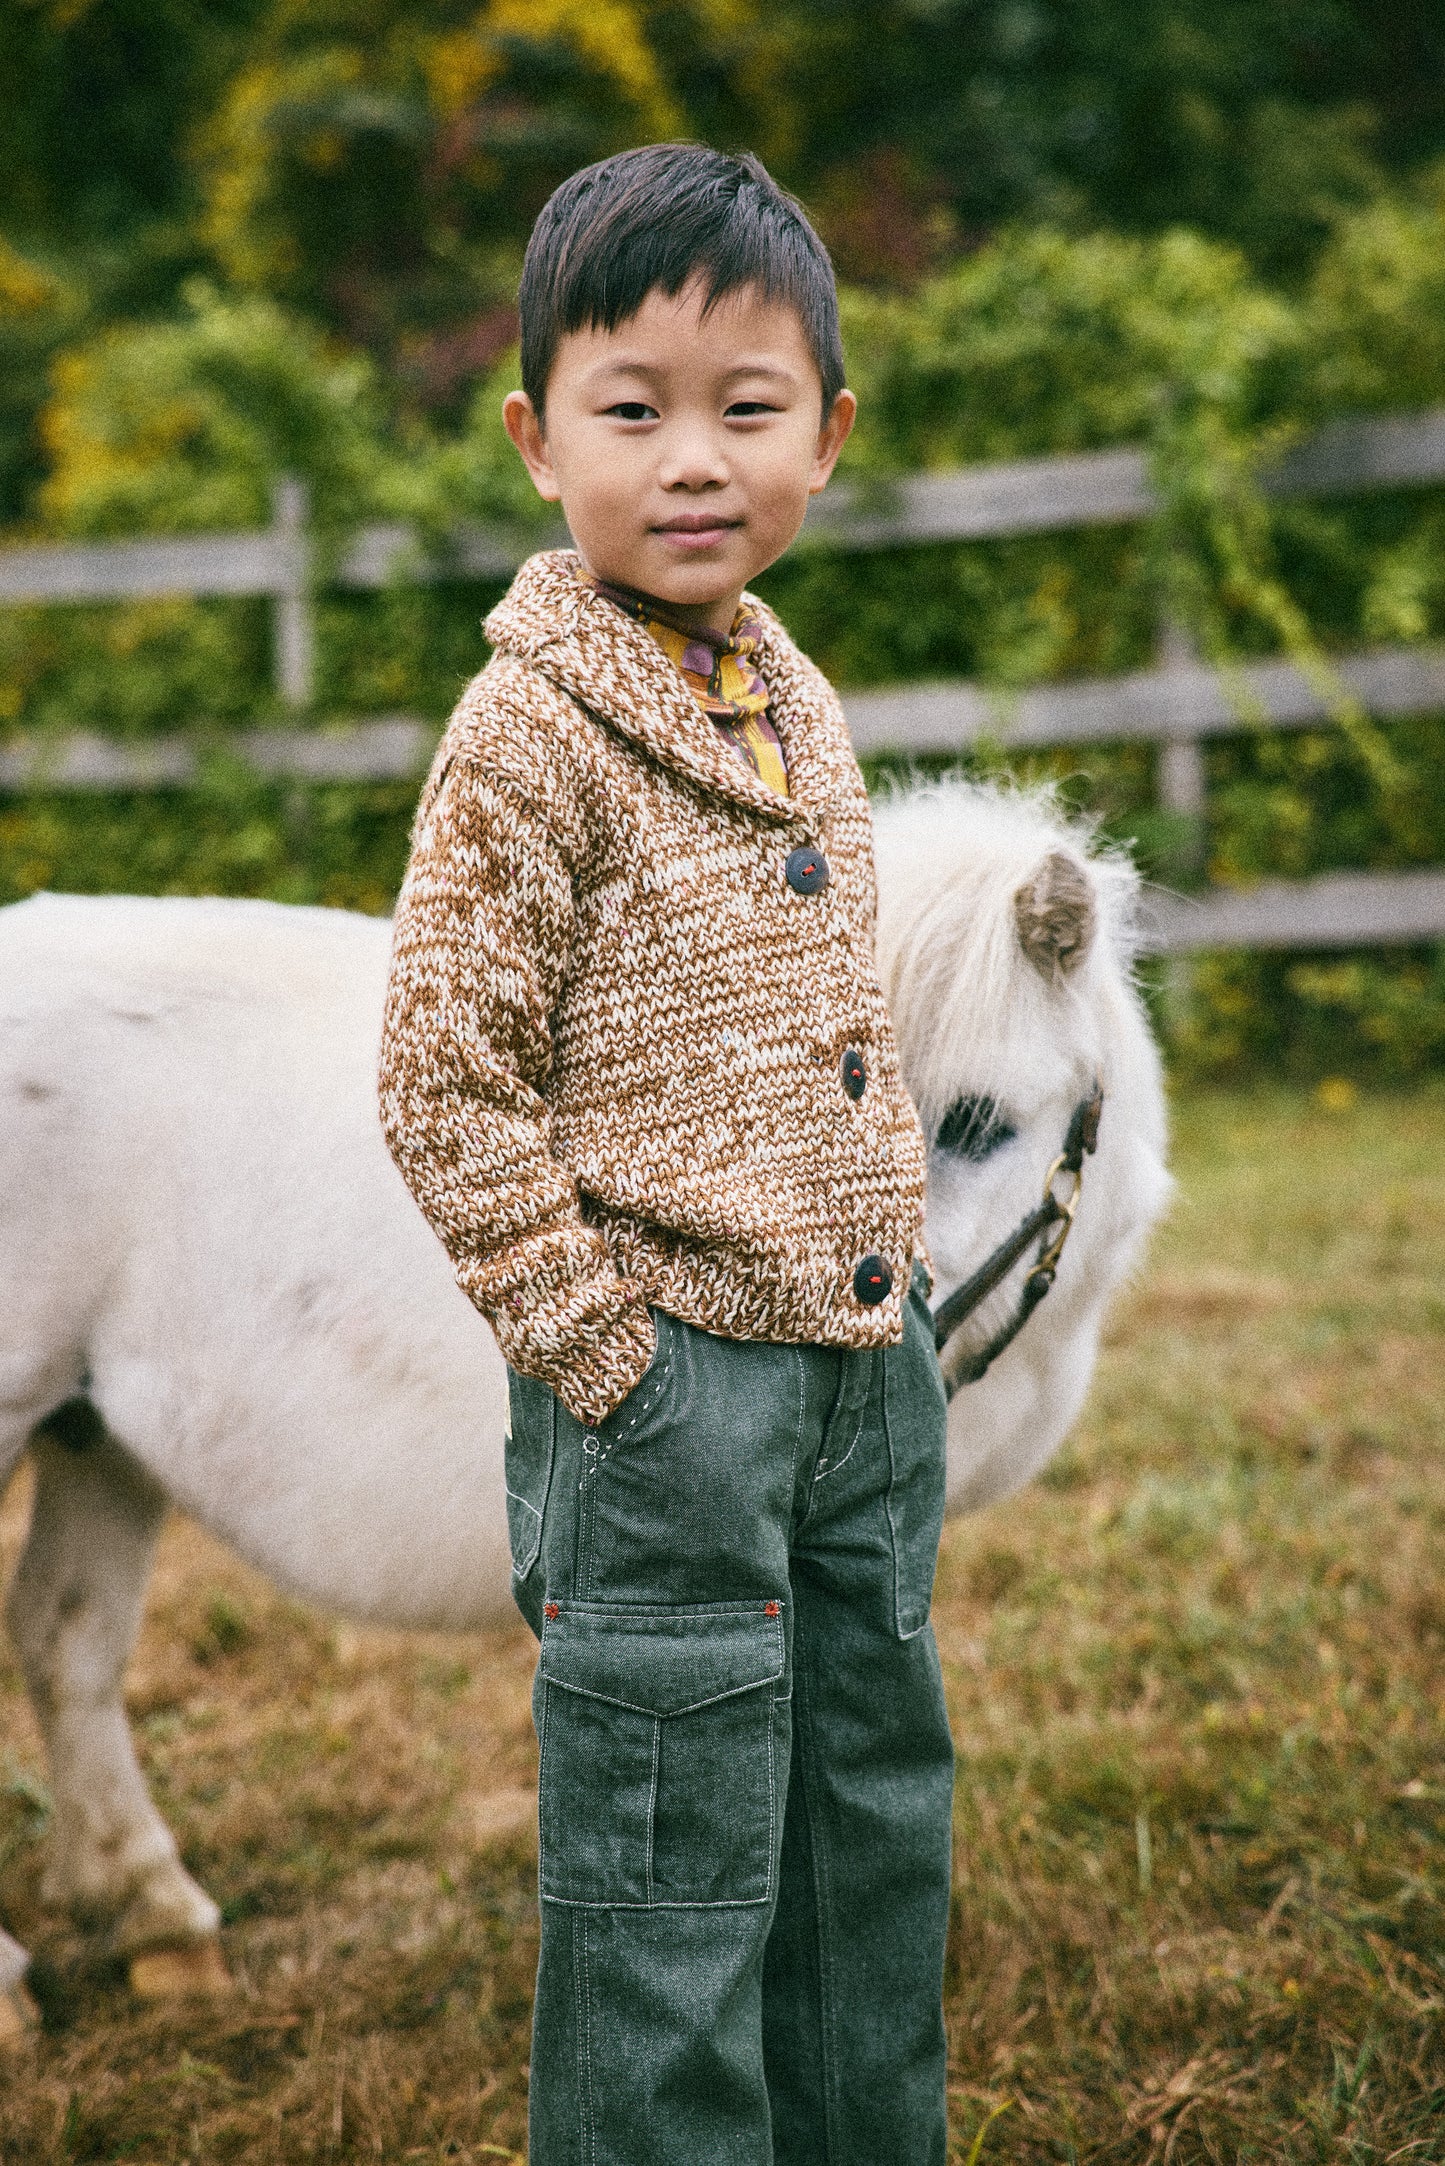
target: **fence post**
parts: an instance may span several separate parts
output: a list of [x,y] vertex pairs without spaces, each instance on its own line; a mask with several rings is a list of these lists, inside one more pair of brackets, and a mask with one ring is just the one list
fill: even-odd
[[303,481],[286,475],[278,480],[273,491],[273,529],[283,570],[275,594],[274,643],[275,682],[278,695],[289,708],[308,709],[314,698],[315,644],[310,582],[309,493]]
[[[1177,821],[1177,840],[1170,851],[1172,880],[1191,886],[1203,878],[1207,847],[1207,784],[1202,743],[1197,737],[1169,735],[1159,739],[1156,784],[1159,805]],[[1192,1011],[1195,979],[1193,958],[1175,953],[1164,961],[1160,983],[1164,1020],[1172,1035],[1185,1031]],[[1161,627],[1157,652],[1158,667],[1166,673],[1196,667],[1199,655],[1187,631],[1175,620],[1167,617]]]
[[[1203,749],[1199,738],[1191,736],[1168,736],[1160,740],[1157,771],[1157,792],[1161,808],[1177,818],[1181,830],[1174,854],[1182,876],[1198,876],[1204,869],[1207,841],[1207,788]],[[1158,647],[1158,666],[1165,672],[1196,667],[1199,657],[1188,633],[1175,621],[1165,621]]]

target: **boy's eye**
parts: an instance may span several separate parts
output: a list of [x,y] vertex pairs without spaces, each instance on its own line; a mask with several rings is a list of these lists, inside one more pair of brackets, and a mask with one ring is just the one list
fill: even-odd
[[726,410],[726,418],[749,418],[777,412],[778,408],[773,404],[764,400],[740,400],[732,402]]
[[615,403],[606,410],[607,415],[628,422],[641,422],[656,417],[656,409],[644,402],[636,401],[624,401]]

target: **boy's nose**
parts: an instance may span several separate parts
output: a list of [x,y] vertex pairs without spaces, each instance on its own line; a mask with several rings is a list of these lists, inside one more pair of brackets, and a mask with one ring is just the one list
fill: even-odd
[[659,469],[659,480],[663,489],[692,491],[725,486],[730,478],[730,470],[723,446],[701,432],[681,438],[668,447]]

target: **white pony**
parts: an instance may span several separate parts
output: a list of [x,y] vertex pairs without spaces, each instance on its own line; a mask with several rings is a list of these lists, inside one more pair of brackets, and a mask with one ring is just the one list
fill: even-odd
[[[8,1598],[8,1620],[49,1753],[55,1804],[44,1896],[109,1926],[139,1991],[193,1990],[223,1982],[215,1905],[185,1872],[134,1758],[120,1693],[161,1518],[173,1500],[294,1594],[353,1616],[400,1626],[469,1628],[509,1611],[501,1455],[506,1416],[504,1363],[387,1157],[377,1118],[374,1077],[389,932],[383,920],[258,902],[45,896],[0,911],[0,1488],[29,1447],[36,1485],[28,1538]],[[1102,1088],[1102,1132],[1054,1292],[988,1374],[953,1397],[949,1427],[949,1503],[967,1510],[1008,1494],[1049,1459],[1075,1418],[1091,1377],[1102,1314],[1166,1199],[1164,1103],[1157,1057],[1131,977],[1137,875],[1040,798],[954,784],[910,791],[878,808],[879,958],[908,1080],[932,1140],[927,1229],[942,1300],[1034,1206],[1079,1100]],[[946,1367],[988,1338],[1017,1305],[1027,1257],[949,1344]],[[0,2013],[20,2022],[24,1952],[0,1933]]]

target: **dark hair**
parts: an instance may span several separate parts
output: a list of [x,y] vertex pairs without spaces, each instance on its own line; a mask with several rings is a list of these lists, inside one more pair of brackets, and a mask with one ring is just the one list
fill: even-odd
[[729,155],[695,144],[655,144],[628,150],[581,170],[558,187],[542,209],[529,239],[519,292],[522,386],[540,417],[558,343],[570,331],[591,327],[611,330],[634,315],[654,289],[673,296],[697,275],[706,280],[705,310],[736,289],[754,284],[767,299],[794,307],[822,379],[823,414],[829,413],[845,380],[834,275],[829,255],[802,208],[751,154]]

